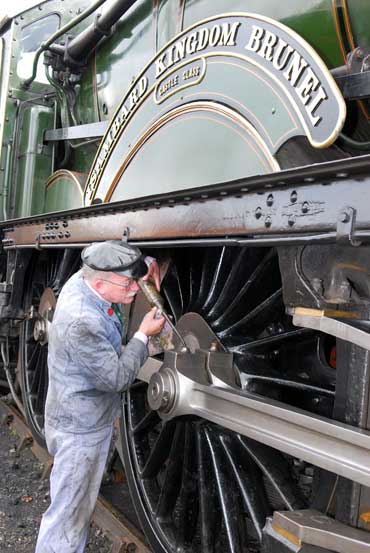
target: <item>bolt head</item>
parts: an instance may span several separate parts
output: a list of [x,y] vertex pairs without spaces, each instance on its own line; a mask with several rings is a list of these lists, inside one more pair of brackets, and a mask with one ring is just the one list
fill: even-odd
[[342,223],[345,223],[349,222],[350,218],[350,216],[348,212],[344,211],[343,210],[340,214],[339,218]]
[[304,202],[302,205],[302,213],[308,213],[309,209],[309,206],[308,202]]

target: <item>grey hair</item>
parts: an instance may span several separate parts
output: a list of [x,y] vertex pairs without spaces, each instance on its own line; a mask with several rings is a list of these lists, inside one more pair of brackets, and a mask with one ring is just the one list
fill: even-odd
[[98,279],[109,280],[109,279],[112,274],[112,272],[106,271],[101,271],[93,269],[84,263],[82,266],[82,272],[83,276],[88,282],[92,282],[98,280]]

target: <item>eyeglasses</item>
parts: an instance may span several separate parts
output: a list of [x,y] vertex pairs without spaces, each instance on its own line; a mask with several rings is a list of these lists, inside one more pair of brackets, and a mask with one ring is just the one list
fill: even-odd
[[128,289],[133,286],[134,283],[137,282],[136,280],[131,278],[127,280],[128,281],[124,284],[120,284],[109,280],[103,279],[100,278],[99,280],[115,285],[124,289]]

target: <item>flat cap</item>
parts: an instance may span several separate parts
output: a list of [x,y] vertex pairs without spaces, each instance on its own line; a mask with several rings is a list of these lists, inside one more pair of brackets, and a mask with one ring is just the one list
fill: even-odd
[[94,243],[86,247],[82,252],[81,257],[84,264],[95,270],[100,271],[113,272],[120,275],[136,279],[143,277],[147,273],[148,269],[140,250],[136,247],[125,242],[116,240],[112,240],[103,242]]

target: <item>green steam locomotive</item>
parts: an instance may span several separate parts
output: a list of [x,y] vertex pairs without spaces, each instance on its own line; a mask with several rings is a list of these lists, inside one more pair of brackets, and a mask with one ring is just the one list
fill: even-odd
[[[370,332],[370,181],[370,65],[369,2],[364,0],[177,0],[46,0],[15,16],[0,20],[0,214],[1,226],[0,339],[3,368],[10,390],[24,412],[36,440],[43,445],[44,405],[48,382],[47,365],[48,334],[60,288],[79,267],[81,248],[93,241],[125,238],[159,260],[166,308],[188,346],[156,351],[122,401],[121,453],[135,509],[151,548],[157,553],[287,553],[365,552],[370,550]],[[126,339],[130,337],[147,306],[140,294],[127,315]]]

